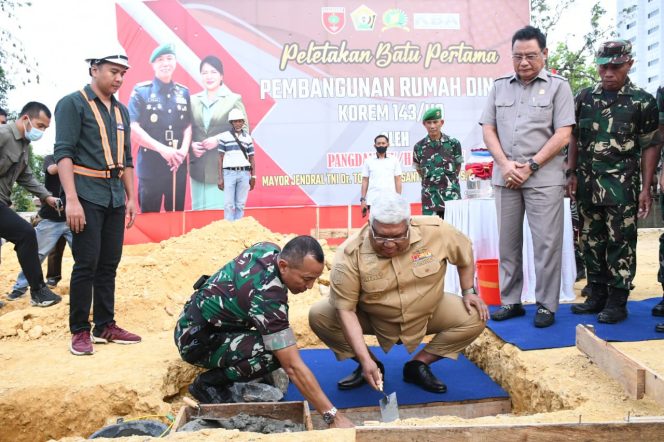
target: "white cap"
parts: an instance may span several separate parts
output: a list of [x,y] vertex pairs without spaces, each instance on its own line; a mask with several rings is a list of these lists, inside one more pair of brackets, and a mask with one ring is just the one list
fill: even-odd
[[229,113],[228,118],[228,122],[231,122],[237,120],[245,120],[245,117],[242,111],[236,108],[233,108]]
[[99,64],[103,62],[108,62],[120,65],[125,67],[130,68],[128,61],[128,57],[123,47],[115,42],[110,48],[97,51],[97,56],[88,58],[85,59],[90,65],[94,65]]

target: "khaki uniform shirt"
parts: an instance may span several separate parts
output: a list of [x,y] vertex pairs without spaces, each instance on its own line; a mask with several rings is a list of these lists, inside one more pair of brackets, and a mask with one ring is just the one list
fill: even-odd
[[43,201],[51,194],[36,178],[29,166],[29,154],[30,142],[23,137],[20,133],[15,121],[0,126],[0,201],[6,205],[11,207],[11,194],[14,183],[18,183],[34,195],[39,197]]
[[[556,129],[575,124],[573,95],[566,79],[542,69],[536,78],[528,84],[522,84],[515,74],[497,78],[489,95],[485,109],[480,120],[481,125],[485,124],[496,127],[501,146],[508,159],[525,163],[535,155],[553,135]],[[545,164],[524,183],[522,187],[537,187],[557,185],[564,185],[563,156],[562,152]],[[503,174],[498,165],[494,163],[492,182],[495,185],[505,186]]]
[[447,262],[463,267],[474,263],[472,245],[469,239],[455,228],[435,216],[415,216],[410,221],[410,246],[405,252],[392,258],[378,257],[370,242],[370,229],[368,225],[345,241],[337,251],[331,275],[330,301],[337,309],[355,311],[360,310],[368,316],[380,345],[386,353],[399,339],[411,353],[425,336],[428,320],[444,296],[444,280]]

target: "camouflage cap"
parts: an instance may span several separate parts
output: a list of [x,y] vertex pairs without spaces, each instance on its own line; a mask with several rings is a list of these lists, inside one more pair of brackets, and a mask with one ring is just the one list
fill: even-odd
[[431,120],[437,120],[442,119],[442,112],[440,108],[436,107],[430,109],[425,112],[422,118],[423,122]]
[[631,56],[632,46],[629,41],[621,40],[616,40],[614,41],[604,42],[597,51],[595,60],[598,65],[611,64],[622,64],[628,62],[633,58]]
[[166,54],[171,54],[175,55],[175,46],[169,43],[165,43],[155,48],[150,57],[150,63],[152,63],[159,57]]

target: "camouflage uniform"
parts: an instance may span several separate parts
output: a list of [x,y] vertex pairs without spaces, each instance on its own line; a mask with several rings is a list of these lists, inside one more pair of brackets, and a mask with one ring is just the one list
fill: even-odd
[[582,238],[588,283],[604,284],[617,289],[631,290],[636,267],[636,252],[637,230],[636,219],[640,189],[641,151],[650,145],[657,126],[657,108],[654,98],[644,90],[637,87],[627,78],[625,84],[617,93],[616,99],[605,97],[600,83],[594,87],[582,90],[576,98],[576,125],[573,132],[577,140],[578,155],[577,166],[577,199],[583,223]]
[[446,200],[457,200],[461,198],[457,171],[463,162],[461,146],[458,140],[441,133],[441,139],[436,141],[427,136],[415,144],[413,153],[415,166],[420,168],[422,173],[422,189],[421,193],[423,214],[427,215],[444,210]]
[[174,335],[176,344],[183,360],[195,365],[207,368],[221,368],[225,377],[231,381],[244,381],[259,377],[278,368],[279,364],[272,352],[292,345],[296,342],[288,321],[287,288],[280,279],[277,263],[280,248],[273,243],[262,242],[248,248],[213,275],[195,292],[187,303],[177,322]]
[[[659,262],[660,264],[658,274],[658,280],[664,287],[664,232],[659,239]],[[659,112],[659,124],[660,126],[664,125],[664,87],[659,86],[656,95],[656,101]],[[659,194],[660,209],[664,220],[664,189],[659,189],[660,195]],[[660,167],[660,173],[664,173],[664,167]]]

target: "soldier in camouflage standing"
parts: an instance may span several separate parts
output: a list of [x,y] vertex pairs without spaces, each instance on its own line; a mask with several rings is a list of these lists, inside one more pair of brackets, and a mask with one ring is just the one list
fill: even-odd
[[183,361],[209,369],[200,374],[189,387],[189,391],[195,399],[203,403],[224,403],[230,400],[229,386],[235,382],[246,382],[270,373],[281,366],[301,393],[321,414],[328,425],[336,427],[353,427],[352,423],[334,408],[311,372],[300,357],[288,316],[288,290],[297,295],[311,288],[324,269],[324,256],[320,244],[311,236],[299,236],[288,242],[281,251],[276,244],[261,242],[245,250],[215,273],[195,285],[196,290],[184,307],[175,328],[175,342]]
[[416,170],[422,179],[422,214],[427,215],[436,214],[444,219],[445,201],[461,199],[458,177],[463,159],[460,142],[441,132],[444,123],[441,108],[432,108],[423,114],[423,124],[428,132],[428,136],[415,144],[413,154],[413,163]]
[[627,318],[626,305],[636,268],[637,217],[647,217],[651,204],[650,189],[659,154],[653,141],[657,128],[658,114],[654,97],[631,82],[628,73],[634,62],[631,56],[631,43],[624,41],[610,41],[602,44],[596,56],[601,83],[580,91],[575,100],[575,114],[577,123],[570,139],[568,165],[568,189],[571,195],[575,193],[583,223],[582,235],[587,276],[592,291],[584,303],[572,305],[572,312],[578,314],[598,313],[598,321],[602,323],[617,323]]
[[523,225],[525,212],[532,234],[536,282],[535,293],[538,306],[533,322],[536,327],[548,327],[554,323],[554,315],[558,308],[561,282],[564,200],[563,148],[568,142],[574,120],[573,95],[566,79],[546,71],[545,67],[548,51],[544,34],[537,28],[528,26],[517,31],[512,38],[512,57],[514,73],[496,79],[480,121],[486,146],[494,158],[494,169],[492,179],[494,185],[499,236],[499,277],[502,306],[490,316],[498,321],[526,315],[520,301],[523,288]]
[[[656,100],[659,112],[659,123],[658,137],[659,150],[664,146],[664,87],[660,86],[657,91]],[[664,233],[661,233],[659,240],[659,261],[658,282],[661,282],[664,291]],[[659,186],[659,199],[662,216],[664,217],[664,167],[660,173]],[[652,316],[664,317],[664,298],[660,303],[653,307],[652,312]],[[664,332],[664,322],[656,325],[656,331],[660,332]]]

